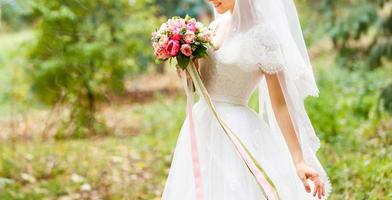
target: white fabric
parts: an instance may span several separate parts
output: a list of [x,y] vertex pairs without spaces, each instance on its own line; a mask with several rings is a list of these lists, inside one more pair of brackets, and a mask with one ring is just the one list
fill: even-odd
[[[249,108],[247,104],[251,95],[257,88],[264,75],[258,66],[248,66],[222,63],[218,59],[225,51],[219,50],[214,52],[210,51],[210,56],[201,62],[201,75],[204,83],[221,117],[239,136],[275,184],[282,200],[308,200],[316,198],[306,192],[296,172],[283,136],[278,130],[272,131],[261,115]],[[205,200],[256,200],[265,199],[254,178],[241,160],[238,153],[223,131],[218,122],[213,116],[204,100],[200,99],[194,104],[193,111],[202,173],[203,189]],[[190,144],[189,139],[188,118],[186,118],[180,132],[171,166],[162,197],[163,200],[195,200],[195,190],[192,172]],[[327,180],[325,176],[321,176],[323,180]]]
[[[230,20],[231,24],[229,37],[225,38],[223,45],[225,46],[225,54],[221,61],[228,63],[234,63],[244,65],[257,65],[266,73],[276,73],[292,118],[306,161],[315,168],[320,168],[315,160],[316,152],[320,146],[320,142],[315,132],[304,107],[304,99],[308,96],[318,96],[319,91],[315,82],[311,65],[302,33],[296,9],[293,0],[237,0],[232,16],[227,13],[223,15],[215,14],[219,21],[226,19]],[[260,115],[267,117],[269,124],[272,129],[278,128],[269,100],[268,90],[266,85],[266,81],[262,80],[259,85],[259,105]],[[332,189],[328,180],[327,185],[327,189]]]
[[[322,199],[327,199],[331,190],[331,185],[328,177],[316,156],[316,152],[320,144],[305,110],[303,101],[306,96],[317,96],[318,92],[298,21],[298,17],[292,0],[237,0],[233,14],[226,13],[222,15],[215,13],[216,20],[210,24],[214,30],[224,20],[230,20],[231,32],[217,51],[210,51],[208,56],[201,64],[201,73],[203,81],[220,115],[248,147],[258,162],[267,173],[276,186],[282,200],[295,200],[318,199],[305,191],[304,186],[296,174],[290,153],[274,116],[265,79],[263,73],[276,73],[283,91],[306,162],[319,172],[321,179],[325,184],[326,196]],[[198,142],[205,200],[254,200],[265,199],[259,187],[219,125],[204,101],[200,99],[194,106],[193,111]],[[162,197],[163,200],[191,200],[195,199],[190,150],[188,126],[186,118],[180,132],[169,174]],[[246,105],[250,96],[257,88],[259,92],[259,113],[255,112]]]
[[[241,59],[235,59],[239,63],[247,63],[254,62],[254,64],[259,64],[258,60],[264,54],[264,49],[257,45],[259,40],[265,40],[264,34],[256,34],[262,32],[266,32],[263,30],[268,24],[268,31],[273,33],[274,41],[278,43],[283,58],[284,68],[292,78],[302,100],[308,96],[318,96],[319,91],[315,82],[311,65],[304,40],[297,13],[293,0],[236,0],[235,7],[231,19],[231,36],[225,39],[225,43],[234,43],[242,47],[232,49],[242,53],[233,52],[230,56],[235,55],[241,55]],[[230,11],[223,14],[219,14],[215,12],[215,19],[220,20],[231,16]],[[244,38],[243,43],[238,43],[239,38]]]

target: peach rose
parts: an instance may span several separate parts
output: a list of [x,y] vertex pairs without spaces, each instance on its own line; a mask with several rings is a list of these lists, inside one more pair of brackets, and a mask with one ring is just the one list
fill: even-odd
[[185,43],[190,44],[194,42],[196,38],[196,37],[194,33],[195,32],[189,31],[187,31],[184,35],[184,39]]
[[190,45],[188,44],[183,44],[181,47],[181,51],[184,55],[189,57],[190,56],[192,55],[192,50]]
[[169,58],[170,56],[167,51],[163,48],[159,48],[161,49],[157,49],[155,52],[155,56],[159,59],[163,59],[162,60]]
[[210,42],[212,39],[212,34],[208,31],[204,31],[206,32],[199,33],[197,37],[198,37],[198,39],[202,42]]

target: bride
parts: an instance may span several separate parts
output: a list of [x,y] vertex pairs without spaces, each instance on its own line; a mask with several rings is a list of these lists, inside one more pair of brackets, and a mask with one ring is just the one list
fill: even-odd
[[[208,50],[209,56],[195,63],[219,115],[236,134],[262,169],[266,177],[272,184],[279,199],[286,200],[327,199],[331,190],[331,186],[328,176],[316,156],[316,151],[320,146],[320,142],[314,131],[303,104],[304,100],[307,96],[318,96],[318,89],[316,85],[293,0],[208,0],[214,6],[215,18],[210,27],[214,33],[213,41],[215,48]],[[237,150],[225,134],[203,98],[199,99],[192,107],[193,119],[186,118],[180,132],[166,184],[162,196],[162,200],[253,200],[270,199],[263,190],[240,156]],[[194,174],[189,126],[191,120],[194,124],[198,150],[200,173],[199,178]],[[257,88],[259,99],[259,114],[248,106],[248,99]]]

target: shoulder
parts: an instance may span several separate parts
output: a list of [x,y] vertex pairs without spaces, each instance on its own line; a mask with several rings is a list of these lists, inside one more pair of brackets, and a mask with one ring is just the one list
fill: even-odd
[[242,35],[242,45],[243,43],[242,51],[246,60],[245,62],[248,62],[252,64],[256,64],[264,73],[270,74],[274,74],[285,69],[285,64],[284,55],[281,43],[281,41],[278,36],[273,27],[266,23],[261,23],[255,25]]
[[280,44],[277,32],[275,31],[273,27],[266,23],[261,23],[256,25],[249,30],[247,34],[247,38],[250,40],[254,40],[251,42],[257,42],[254,44],[258,45],[261,45],[265,47],[269,50],[276,50],[279,46]]
[[218,20],[213,20],[208,26],[208,28],[210,28],[214,30],[215,30],[218,24]]

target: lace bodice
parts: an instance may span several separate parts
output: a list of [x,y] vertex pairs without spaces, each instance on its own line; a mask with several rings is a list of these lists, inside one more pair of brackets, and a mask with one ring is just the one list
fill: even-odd
[[256,66],[243,66],[236,64],[227,64],[219,62],[215,57],[222,52],[217,51],[209,50],[209,56],[201,61],[200,65],[201,67],[200,69],[201,77],[210,95],[212,100],[236,104],[247,105],[249,99],[251,95],[256,88],[259,81],[263,74],[261,70]]
[[[223,45],[216,51],[209,49],[207,57],[201,60],[200,65],[201,67],[200,71],[202,79],[210,95],[212,100],[236,104],[247,105],[251,95],[257,87],[264,73],[274,73],[283,70],[283,60],[279,45],[274,37],[273,32],[266,24],[261,24],[252,28],[245,34],[234,37],[229,41],[225,41]],[[215,32],[218,25],[217,23],[212,23],[210,26]],[[256,54],[260,56],[253,56]]]

